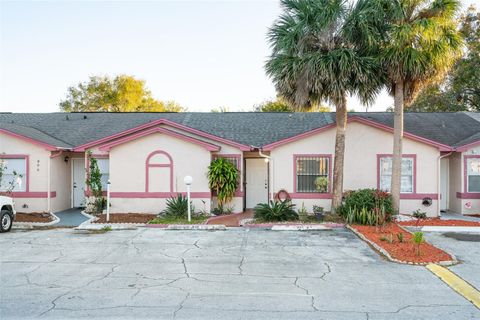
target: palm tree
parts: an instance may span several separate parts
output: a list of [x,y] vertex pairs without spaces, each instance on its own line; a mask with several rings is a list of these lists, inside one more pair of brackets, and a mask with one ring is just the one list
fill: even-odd
[[365,18],[361,14],[361,5],[351,9],[345,0],[281,0],[283,12],[269,31],[268,38],[273,51],[266,64],[266,72],[272,79],[278,93],[298,111],[304,111],[323,102],[332,103],[336,109],[336,133],[333,184],[332,213],[341,204],[343,189],[343,174],[347,117],[347,95],[356,94],[366,103],[375,97],[381,82],[378,65],[373,57],[367,54],[366,46],[360,45],[354,38],[361,28],[354,28],[363,25],[358,19]]
[[403,116],[404,108],[411,105],[422,88],[443,78],[456,60],[461,55],[462,41],[457,26],[456,16],[461,3],[457,0],[367,0],[367,4],[377,12],[376,19],[372,25],[374,29],[380,30],[379,47],[379,60],[386,73],[387,87],[394,98],[394,134],[391,190],[394,210],[399,213],[401,185],[402,145],[404,126]]

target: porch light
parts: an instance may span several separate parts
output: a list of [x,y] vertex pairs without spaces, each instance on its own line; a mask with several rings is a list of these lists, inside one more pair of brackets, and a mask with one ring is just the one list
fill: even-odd
[[187,208],[188,212],[188,221],[191,222],[191,217],[190,192],[190,187],[193,182],[193,178],[190,176],[188,175],[184,177],[184,183],[186,184],[187,188],[187,196],[188,206]]
[[270,158],[264,158],[265,163],[269,164],[268,163],[270,162]]

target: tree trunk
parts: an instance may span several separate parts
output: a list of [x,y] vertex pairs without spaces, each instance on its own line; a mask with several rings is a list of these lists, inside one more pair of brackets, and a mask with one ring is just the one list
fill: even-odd
[[344,165],[345,145],[345,141],[347,121],[347,106],[346,97],[343,97],[340,103],[336,103],[336,131],[335,152],[334,159],[333,182],[333,191],[331,211],[335,215],[337,208],[341,205],[343,193],[343,177]]
[[399,214],[400,203],[401,181],[402,150],[402,143],[404,131],[404,80],[398,80],[395,85],[394,100],[394,136],[393,151],[391,185],[391,192],[393,203],[393,209],[396,214]]

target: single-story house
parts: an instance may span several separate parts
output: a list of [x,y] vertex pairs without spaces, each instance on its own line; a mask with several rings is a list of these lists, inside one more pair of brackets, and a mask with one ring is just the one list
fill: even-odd
[[[186,191],[184,176],[193,176],[191,194],[196,209],[208,211],[215,205],[215,198],[208,186],[207,168],[214,157],[225,157],[234,163],[241,173],[239,187],[230,205],[236,213],[256,206],[282,190],[286,191],[297,206],[304,206],[311,211],[314,204],[330,210],[335,134],[335,113],[244,113],[0,113],[0,158],[8,164],[3,181],[8,181],[14,170],[22,175],[12,193],[19,212],[59,211],[67,208],[84,206],[86,197],[89,193],[85,184],[89,151],[98,161],[106,189],[106,182],[110,180],[112,212],[157,213],[164,209],[167,198]],[[418,209],[427,212],[429,216],[436,216],[446,209],[464,214],[480,213],[480,113],[459,112],[455,113],[406,113],[402,180],[401,211],[408,214]],[[393,113],[350,113],[346,141],[344,189],[377,188],[388,191],[390,184],[393,123]],[[317,188],[318,177],[327,182],[326,188]]]

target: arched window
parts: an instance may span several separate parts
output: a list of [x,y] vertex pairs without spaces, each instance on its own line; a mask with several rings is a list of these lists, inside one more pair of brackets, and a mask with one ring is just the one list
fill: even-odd
[[146,160],[146,181],[145,192],[173,192],[173,161],[170,155],[164,151],[158,150],[149,154]]

